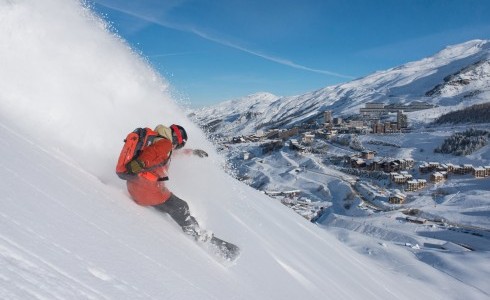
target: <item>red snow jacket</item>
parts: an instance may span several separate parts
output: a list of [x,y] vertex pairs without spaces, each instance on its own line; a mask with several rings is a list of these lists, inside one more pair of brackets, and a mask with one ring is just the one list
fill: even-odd
[[173,147],[170,140],[162,138],[144,149],[137,159],[144,163],[144,171],[139,173],[128,180],[127,181],[127,189],[132,198],[137,204],[145,206],[156,205],[163,203],[168,200],[171,195],[170,190],[165,186],[164,181],[168,179],[167,174]]

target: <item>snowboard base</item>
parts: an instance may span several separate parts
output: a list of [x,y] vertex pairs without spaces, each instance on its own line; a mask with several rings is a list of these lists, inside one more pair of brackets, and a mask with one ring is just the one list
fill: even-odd
[[223,240],[214,236],[213,235],[210,239],[204,242],[200,242],[201,246],[208,252],[216,258],[221,262],[227,264],[234,263],[238,258],[240,254],[240,250],[238,246]]

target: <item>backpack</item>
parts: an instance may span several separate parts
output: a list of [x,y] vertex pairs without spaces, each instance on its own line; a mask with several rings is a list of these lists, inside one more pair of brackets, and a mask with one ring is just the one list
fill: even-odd
[[156,132],[149,128],[136,128],[133,132],[129,133],[124,141],[124,145],[119,156],[118,162],[116,168],[116,173],[120,178],[126,180],[133,176],[127,173],[127,164],[138,157],[143,149],[150,145],[155,137],[158,136]]

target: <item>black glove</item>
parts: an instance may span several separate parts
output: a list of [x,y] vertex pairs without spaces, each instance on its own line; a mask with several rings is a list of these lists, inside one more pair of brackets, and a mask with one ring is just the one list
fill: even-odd
[[202,158],[203,157],[208,157],[208,153],[203,150],[199,149],[194,149],[192,152],[193,154]]
[[137,159],[130,161],[126,166],[127,169],[129,174],[136,174],[142,172],[145,167],[144,163]]

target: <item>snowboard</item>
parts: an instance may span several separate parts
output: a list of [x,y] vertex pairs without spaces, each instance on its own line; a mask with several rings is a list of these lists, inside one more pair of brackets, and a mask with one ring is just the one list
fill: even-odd
[[240,251],[239,247],[231,243],[218,238],[213,235],[211,238],[206,241],[201,241],[200,243],[204,249],[214,256],[220,261],[224,263],[232,263],[236,261],[240,255]]

